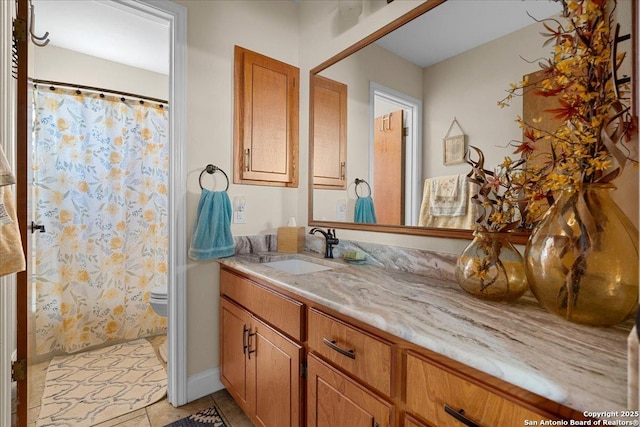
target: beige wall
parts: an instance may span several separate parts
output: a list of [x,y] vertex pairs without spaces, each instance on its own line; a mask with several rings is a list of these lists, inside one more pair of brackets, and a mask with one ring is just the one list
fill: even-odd
[[44,80],[48,80],[120,91],[164,100],[168,100],[168,76],[161,74],[83,54],[54,46],[48,46],[41,48],[30,45],[30,53],[29,66],[30,70],[29,77]]
[[[425,69],[424,116],[423,179],[435,176],[469,173],[470,166],[466,164],[443,165],[443,140],[455,116],[464,131],[468,145],[482,148],[486,159],[485,167],[491,170],[513,152],[512,148],[506,146],[513,140],[521,140],[521,130],[515,120],[517,115],[522,115],[521,97],[515,97],[510,108],[499,108],[496,102],[506,96],[510,83],[519,83],[524,75],[539,69],[537,63],[530,64],[520,58],[538,58],[548,55],[548,48],[541,48],[543,40],[538,33],[544,29],[540,23],[535,23],[523,29],[485,44],[436,64]],[[454,126],[450,135],[460,134],[458,127]]]
[[[187,48],[187,202],[188,242],[194,222],[200,191],[197,177],[208,162],[220,167],[232,178],[233,110],[233,53],[235,44],[299,67],[298,3],[289,1],[201,1],[177,1],[187,9],[188,23]],[[218,366],[218,299],[219,287],[218,276],[219,266],[215,261],[203,262],[189,262],[187,267],[188,323],[188,349],[187,364],[189,377]],[[285,225],[289,217],[299,217],[298,208],[301,192],[297,189],[231,184],[228,191],[231,200],[238,196],[246,197],[247,224],[232,224],[233,236],[275,233],[278,226]],[[301,187],[307,187],[306,161],[302,160],[303,167],[299,175]],[[301,148],[306,146],[306,136],[301,132]],[[307,104],[300,103],[301,114],[307,110]],[[300,159],[306,159],[306,150],[301,150]],[[298,218],[299,224],[304,224],[306,218]]]

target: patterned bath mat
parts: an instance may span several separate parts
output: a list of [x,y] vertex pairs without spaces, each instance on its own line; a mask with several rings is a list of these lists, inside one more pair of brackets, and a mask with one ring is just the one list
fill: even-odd
[[138,340],[82,353],[54,358],[48,367],[39,418],[36,426],[91,426],[150,405],[164,397],[167,389],[167,374],[159,361],[150,343],[144,339]]
[[213,406],[206,409],[167,425],[166,427],[227,427],[217,407]]

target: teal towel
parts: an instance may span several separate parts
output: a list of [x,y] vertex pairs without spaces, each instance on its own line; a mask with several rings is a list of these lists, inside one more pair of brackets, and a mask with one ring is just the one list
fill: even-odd
[[226,191],[210,191],[203,188],[197,210],[197,215],[190,246],[188,253],[189,257],[194,260],[202,260],[227,257],[235,254],[235,246],[230,227],[232,212],[231,203]]
[[355,211],[355,223],[360,223],[377,224],[374,205],[372,198],[369,196],[365,197],[360,197],[356,200]]

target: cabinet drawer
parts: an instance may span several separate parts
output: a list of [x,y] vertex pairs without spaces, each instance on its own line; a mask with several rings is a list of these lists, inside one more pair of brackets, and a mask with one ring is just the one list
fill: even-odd
[[307,427],[322,427],[326,426],[337,427],[393,427],[394,406],[387,402],[312,354],[308,358],[307,403]]
[[308,316],[308,347],[386,395],[391,396],[391,360],[392,348],[391,344],[314,309],[310,309]]
[[462,424],[448,412],[455,412],[470,420],[477,425],[485,427],[511,427],[517,425],[524,425],[525,420],[541,420],[546,418],[525,408],[490,391],[442,369],[410,352],[407,355],[406,410],[420,416],[434,425],[441,427],[457,427]]
[[220,276],[220,292],[247,309],[270,324],[298,341],[303,341],[303,327],[304,305],[301,303],[227,271],[221,269]]

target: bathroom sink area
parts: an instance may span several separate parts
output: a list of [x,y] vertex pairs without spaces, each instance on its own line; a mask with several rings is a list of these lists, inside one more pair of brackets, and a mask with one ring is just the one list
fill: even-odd
[[342,263],[334,261],[298,253],[294,254],[289,254],[273,252],[257,252],[259,253],[245,254],[241,255],[244,259],[267,266],[276,270],[295,275],[305,274],[315,272],[329,270],[346,266]]
[[281,271],[291,274],[298,275],[327,270],[331,270],[333,267],[315,263],[296,258],[291,258],[277,261],[266,262],[262,264]]

